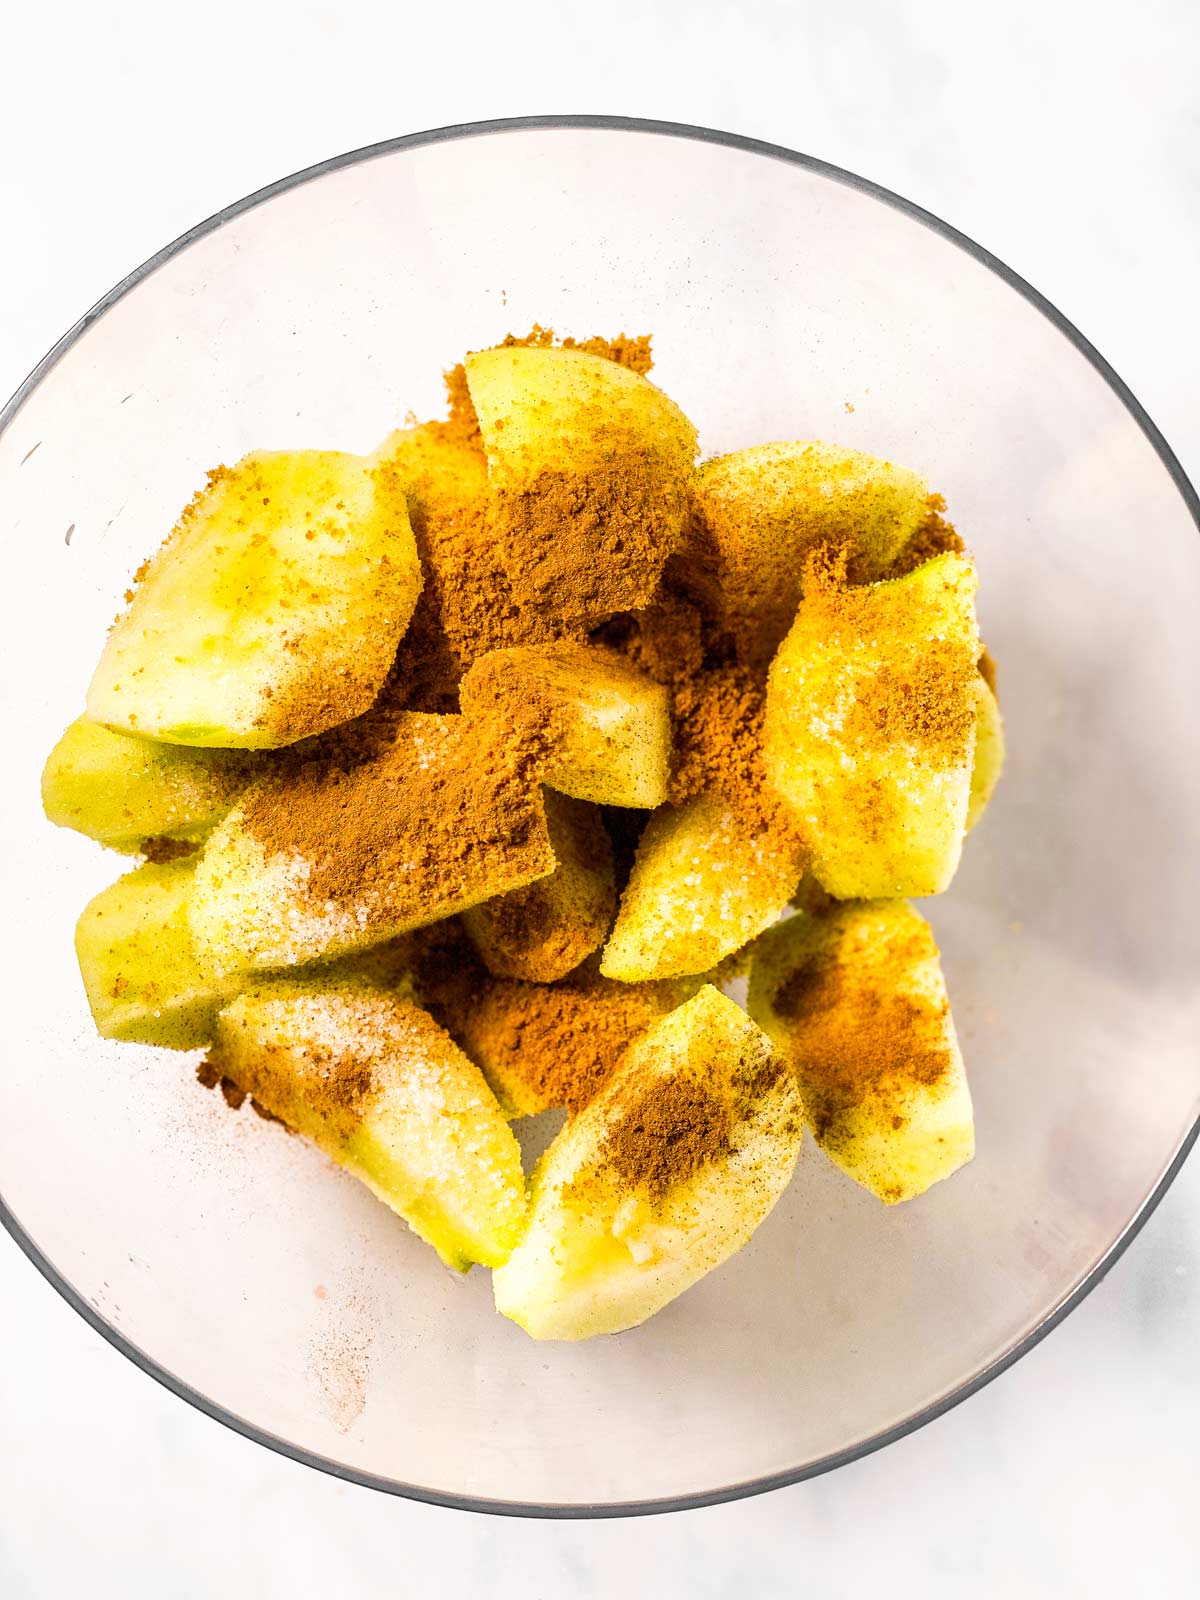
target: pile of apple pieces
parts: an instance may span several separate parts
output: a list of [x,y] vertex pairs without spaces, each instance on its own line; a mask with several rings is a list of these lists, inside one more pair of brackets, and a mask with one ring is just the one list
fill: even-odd
[[[212,475],[147,568],[104,650],[81,716],[52,751],[42,783],[46,815],[119,851],[154,853],[85,908],[75,940],[90,1007],[102,1036],[184,1049],[208,1045],[218,1073],[365,1182],[453,1267],[493,1266],[497,1306],[538,1338],[577,1338],[636,1325],[742,1246],[788,1184],[805,1121],[837,1165],[889,1203],[917,1195],[973,1154],[972,1109],[931,931],[905,898],[944,890],[999,773],[1004,748],[996,700],[981,675],[970,562],[948,552],[889,579],[928,514],[928,487],[915,473],[818,442],[755,447],[694,467],[695,430],[645,377],[580,351],[516,347],[478,353],[466,365],[487,459],[433,423],[394,435],[371,457],[312,451],[253,455]],[[717,792],[667,805],[673,755],[670,694],[621,656],[586,639],[490,651],[462,676],[459,714],[393,713],[379,754],[347,770],[321,767],[321,735],[371,713],[422,591],[439,576],[419,555],[409,515],[485,495],[500,561],[530,562],[513,509],[537,500],[543,473],[578,478],[582,506],[606,460],[595,439],[596,417],[654,464],[653,505],[623,504],[622,515],[660,530],[656,559],[623,569],[594,518],[573,531],[570,562],[544,550],[545,581],[582,629],[651,604],[666,557],[682,552],[709,609],[768,683],[765,752],[767,776],[803,826],[805,850],[753,832]],[[533,697],[555,708],[555,737],[517,838],[468,837],[436,899],[422,882],[420,825],[396,844],[395,880],[308,893],[313,861],[269,851],[248,819],[287,809],[297,770],[279,756],[306,740],[305,782],[353,787],[356,814],[370,814],[373,792],[445,763],[451,808],[471,738]],[[532,1072],[520,1046],[548,997],[565,994],[593,1050],[592,1085],[526,1183],[509,1119],[562,1106],[570,1097]],[[649,1105],[704,1094],[723,1120],[722,1153],[664,1187],[638,1184],[616,1159],[617,1138]],[[970,709],[950,751],[850,714],[934,642],[949,672],[970,665]],[[832,635],[804,605],[805,557],[830,545],[845,553],[858,586],[855,636]],[[420,930],[454,917],[483,962],[475,983],[431,974]],[[619,885],[598,806],[649,812],[627,882]],[[706,980],[734,961],[749,971],[749,1015]],[[881,1007],[894,1022],[889,1072],[863,1072]]]

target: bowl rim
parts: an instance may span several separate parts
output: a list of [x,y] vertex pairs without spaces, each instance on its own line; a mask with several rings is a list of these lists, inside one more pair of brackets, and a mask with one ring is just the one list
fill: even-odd
[[[89,1304],[40,1249],[0,1194],[0,1223],[40,1273],[96,1332],[150,1377],[208,1417],[279,1454],[352,1484],[451,1509],[547,1519],[614,1518],[696,1509],[744,1498],[813,1478],[874,1453],[948,1412],[1004,1372],[1050,1333],[1095,1288],[1136,1237],[1169,1188],[1200,1135],[1198,1115],[1156,1183],[1104,1254],[1044,1317],[1000,1355],[937,1400],[887,1428],[804,1465],[709,1490],[641,1500],[594,1503],[521,1502],[468,1495],[410,1483],[353,1468],[273,1434],[206,1397],[143,1351]],[[702,126],[636,117],[577,113],[520,116],[449,125],[376,142],[310,165],[254,191],[194,225],[135,268],[104,295],[54,344],[0,410],[1,435],[42,380],[98,319],[150,275],[202,237],[280,194],[341,169],[400,151],[510,132],[588,130],[633,133],[711,144],[797,166],[869,196],[925,226],[993,272],[1061,332],[1117,396],[1155,452],[1200,532],[1200,497],[1159,429],[1119,375],[1078,329],[1049,300],[990,251],[925,208],[856,173],[783,146]]]

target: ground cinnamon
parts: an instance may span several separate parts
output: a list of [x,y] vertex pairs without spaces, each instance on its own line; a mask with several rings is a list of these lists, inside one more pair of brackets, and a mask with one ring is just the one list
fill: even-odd
[[559,1106],[576,1113],[591,1100],[618,1065],[629,1044],[649,1026],[687,998],[695,986],[678,981],[627,985],[600,977],[592,961],[562,981],[548,986],[511,979],[484,979],[463,1003],[457,1021],[459,1043],[484,1071],[507,1109],[523,1116]]
[[481,453],[470,444],[469,425],[453,419],[448,423],[430,423],[396,438],[393,451],[380,470],[395,477],[404,487],[425,584],[382,697],[388,703],[424,711],[456,711],[458,681],[476,658],[490,650],[512,645],[548,642],[562,635],[562,623],[543,606],[518,603],[490,537],[486,468]]
[[[489,487],[478,421],[461,362],[445,373],[450,416],[445,422],[431,422],[397,436],[380,469],[403,487],[426,582],[383,696],[392,704],[435,713],[457,710],[457,682],[478,657],[494,649],[579,638],[583,630],[579,617],[545,586],[553,579],[554,558],[525,565],[526,552],[512,564],[503,561],[493,533],[497,512]],[[545,505],[536,515],[542,543],[569,551],[584,535],[589,520],[601,512],[613,521],[613,540],[620,538],[622,490],[618,484],[611,504],[589,506],[582,491],[546,481]],[[575,348],[615,361],[643,374],[652,366],[649,336],[560,340],[537,324],[526,336],[507,335],[503,345]],[[519,525],[534,514],[532,507],[508,504],[502,513]],[[630,549],[609,565],[623,571],[636,553]]]
[[707,1165],[729,1154],[735,1118],[734,1106],[719,1097],[699,1079],[687,1076],[658,1078],[624,1096],[599,1156],[627,1188],[645,1191],[654,1201]]
[[[361,760],[350,736],[323,744],[320,759],[308,759],[246,792],[242,804],[242,826],[268,857],[301,863],[289,916],[289,937],[302,938],[304,923],[353,925],[345,944],[369,944],[371,929],[414,927],[548,873],[555,867],[541,800],[540,765],[546,756],[535,740],[503,724],[408,713],[401,716],[390,740]],[[366,741],[378,732],[367,722],[359,732]]]
[[506,574],[519,604],[548,602],[563,621],[582,630],[599,623],[614,612],[649,602],[666,555],[677,543],[685,499],[660,455],[631,442],[621,431],[609,429],[598,412],[593,435],[598,457],[584,468],[542,468],[528,481],[495,484],[492,495],[492,526]]
[[[735,1131],[760,1111],[767,1096],[790,1071],[776,1048],[752,1049],[731,1056],[728,1036],[693,1037],[686,1067],[661,1073],[649,1040],[642,1046],[635,1044],[626,1057],[623,1071],[606,1090],[604,1136],[592,1167],[569,1186],[572,1199],[587,1205],[616,1179],[620,1189],[644,1194],[653,1204],[732,1151]],[[795,1118],[784,1112],[789,1134],[797,1131]]]
[[220,1092],[225,1103],[231,1110],[239,1110],[248,1101],[252,1110],[264,1121],[277,1123],[286,1129],[286,1123],[244,1090],[230,1078],[224,1075],[224,1067],[212,1053],[205,1056],[196,1068],[196,1079],[203,1087]]
[[717,792],[731,805],[743,829],[753,836],[768,834],[783,848],[800,844],[795,819],[770,786],[763,762],[762,745],[765,708],[765,675],[729,657],[729,643],[712,614],[706,614],[698,600],[670,587],[670,577],[654,604],[642,611],[621,616],[593,634],[595,639],[621,651],[632,663],[671,690],[674,750],[669,801],[679,806],[700,793]]

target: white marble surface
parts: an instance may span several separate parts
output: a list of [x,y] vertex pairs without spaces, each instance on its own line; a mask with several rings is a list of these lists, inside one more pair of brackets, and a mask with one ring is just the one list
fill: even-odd
[[[1139,7],[1048,0],[983,9],[950,1],[672,3],[650,0],[439,8],[426,20],[394,4],[214,1],[200,11],[125,0],[115,9],[54,0],[6,21],[0,55],[0,190],[7,248],[0,260],[0,388],[8,391],[85,305],[163,242],[230,199],[302,164],[394,133],[486,116],[564,109],[640,114],[726,127],[812,152],[883,182],[957,223],[1045,291],[1106,353],[1158,422],[1195,480],[1200,474],[1194,290],[1200,241],[1200,137],[1194,80],[1200,29],[1192,0],[1149,0]],[[614,1594],[988,1596],[1194,1594],[1200,1586],[1200,1382],[1200,1160],[1193,1160],[1129,1254],[1069,1321],[1000,1381],[928,1429],[831,1477],[738,1505],[633,1523],[555,1525],[482,1519],[394,1501],[323,1478],[229,1434],[150,1383],[78,1320],[6,1240],[1,1241],[0,1597],[46,1600],[82,1589],[98,1597],[323,1594],[566,1597]]]

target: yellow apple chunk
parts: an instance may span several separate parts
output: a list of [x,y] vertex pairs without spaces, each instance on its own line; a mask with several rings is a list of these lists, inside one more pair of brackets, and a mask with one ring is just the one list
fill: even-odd
[[633,667],[617,652],[593,645],[566,643],[495,650],[481,657],[465,676],[459,689],[463,711],[476,718],[505,717],[549,739],[550,751],[542,776],[549,787],[582,800],[631,808],[652,808],[666,800],[673,747],[669,690]]
[[420,511],[447,498],[486,494],[487,467],[484,452],[451,433],[447,424],[434,421],[396,430],[387,436],[369,458],[372,467],[381,472],[404,497],[415,529]]
[[755,445],[703,463],[695,484],[697,554],[708,571],[704,586],[720,618],[736,639],[742,659],[752,666],[765,667],[793,621],[801,597],[803,561],[820,544],[844,550],[856,580],[879,578],[926,517],[930,487],[916,472],[857,451],[813,440]]
[[197,949],[212,968],[221,972],[291,966],[360,950],[449,916],[550,874],[556,865],[547,830],[540,787],[497,758],[485,731],[473,728],[462,718],[403,712],[396,721],[394,742],[374,757],[346,770],[336,763],[314,764],[253,787],[208,839],[198,864],[190,915]]
[[421,570],[403,495],[363,457],[327,451],[252,453],[232,468],[217,468],[140,575],[128,606],[111,631],[87,696],[88,715],[117,730],[184,746],[263,748],[284,746],[348,720],[369,708],[385,678],[421,590]]
[[977,703],[976,737],[966,824],[969,833],[984,813],[1001,776],[1005,757],[1005,746],[1003,722],[996,694],[981,675],[974,686]]
[[497,1308],[537,1339],[577,1340],[630,1328],[648,1318],[744,1246],[790,1181],[803,1132],[800,1102],[793,1077],[764,1034],[730,999],[709,985],[636,1039],[599,1093],[558,1135],[534,1170],[529,1225],[518,1247],[493,1279]]
[[116,733],[83,715],[69,725],[49,755],[42,777],[43,808],[48,819],[122,852],[134,852],[150,838],[200,839],[227,813],[252,774],[246,757],[237,752],[173,746]]
[[766,767],[776,789],[793,808],[813,852],[813,871],[821,886],[839,899],[932,895],[946,889],[957,867],[966,826],[975,745],[979,643],[974,604],[976,577],[971,563],[955,553],[930,560],[903,578],[861,587],[846,587],[829,571],[811,565],[797,618],[773,661],[768,682],[764,743]]
[[800,1086],[806,1120],[820,1146],[843,1171],[888,1204],[910,1199],[955,1171],[975,1154],[972,1104],[932,931],[915,909],[901,901],[835,905],[817,914],[801,913],[765,933],[754,946],[749,987],[749,1012],[790,1061]]
[[725,799],[711,791],[676,807],[664,807],[654,813],[644,830],[600,968],[606,976],[634,983],[708,971],[772,923],[788,903],[801,878],[807,856],[795,837],[749,824]]
[[211,1066],[289,1126],[310,1138],[399,1215],[453,1268],[464,1271],[473,1261],[496,1267],[507,1258],[521,1232],[526,1199],[518,1145],[482,1075],[431,1017],[409,999],[360,983],[331,984],[318,978],[290,983],[278,981],[242,993],[220,1016]]
[[75,938],[77,959],[95,1026],[103,1037],[185,1050],[205,1043],[211,1038],[217,1013],[235,989],[229,980],[214,977],[196,958],[186,912],[193,880],[192,862],[182,861],[162,865],[144,864],[115,882],[91,900],[78,920]]
[[494,531],[503,563],[517,591],[535,593],[568,623],[596,624],[615,611],[640,608],[651,600],[666,558],[679,546],[688,510],[688,493],[696,450],[696,430],[673,402],[645,377],[612,361],[579,350],[514,346],[486,350],[467,356],[465,370],[488,458]]

